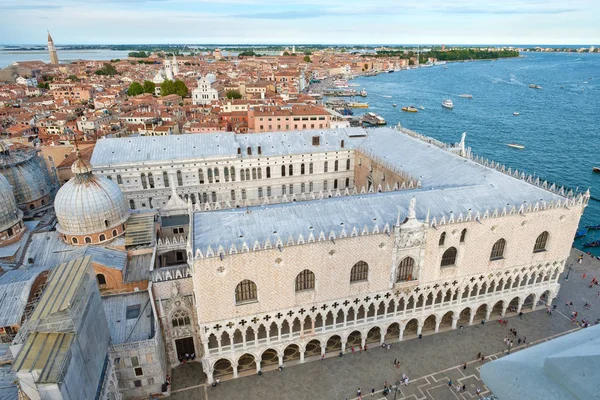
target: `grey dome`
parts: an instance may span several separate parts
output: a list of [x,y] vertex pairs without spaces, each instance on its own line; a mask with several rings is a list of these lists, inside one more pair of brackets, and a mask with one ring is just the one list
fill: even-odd
[[205,75],[205,77],[207,81],[211,83],[211,84],[217,81],[217,78],[215,74],[209,73]]
[[16,224],[22,217],[22,212],[17,207],[12,188],[6,178],[0,174],[0,232],[5,230]]
[[77,160],[73,166],[73,171],[77,173],[76,176],[63,185],[56,194],[54,205],[58,223],[57,230],[63,234],[74,235],[80,235],[93,234],[117,227],[127,221],[130,215],[129,209],[123,194],[118,185],[105,177],[94,176],[85,161]]

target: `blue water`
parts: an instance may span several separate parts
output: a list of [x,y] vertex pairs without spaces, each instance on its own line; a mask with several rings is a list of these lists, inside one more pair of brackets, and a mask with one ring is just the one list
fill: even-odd
[[[530,54],[522,58],[447,64],[447,69],[438,66],[358,78],[353,81],[368,91],[369,110],[355,109],[355,116],[370,110],[382,115],[391,126],[400,123],[406,127],[448,143],[458,142],[463,131],[467,132],[466,143],[476,153],[555,183],[573,188],[591,188],[592,195],[600,199],[600,174],[591,172],[593,166],[600,166],[600,68],[600,54],[576,54],[570,53]],[[590,200],[580,225],[600,224],[600,202]],[[399,108],[411,105],[425,107],[417,113],[404,113]],[[453,110],[441,108],[441,101],[451,98],[456,106]],[[600,231],[590,231],[584,241],[600,239]],[[522,143],[526,149],[520,150],[507,147],[510,142]],[[531,83],[543,86],[542,90],[527,88]],[[459,98],[462,93],[473,94],[473,99]],[[600,255],[600,248],[595,248],[595,253]],[[520,116],[513,116],[513,112],[519,112]]]
[[[122,51],[103,49],[93,50],[95,49],[85,50],[64,50],[59,48],[58,53],[59,59],[62,63],[66,63],[80,59],[85,60],[99,60],[122,59],[126,59],[129,51]],[[43,61],[47,63],[49,62],[49,55],[47,50],[39,50],[17,51],[6,49],[0,49],[0,69],[10,65],[16,61]]]

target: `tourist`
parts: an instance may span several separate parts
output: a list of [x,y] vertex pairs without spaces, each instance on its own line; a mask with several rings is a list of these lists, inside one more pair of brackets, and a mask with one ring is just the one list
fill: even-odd
[[397,363],[397,358],[395,358],[393,363],[394,365],[395,367]]
[[367,352],[368,348],[367,344],[365,344],[364,347],[364,351]]
[[461,389],[463,392],[466,391],[466,385],[463,384],[461,388]]
[[584,309],[589,309],[590,308],[590,304],[586,302],[584,305]]
[[517,335],[517,331],[515,328],[513,331],[514,336],[516,337]]
[[509,337],[505,336],[504,340],[505,346],[507,344],[508,338]]
[[477,358],[475,359],[480,359],[482,357],[482,353],[480,351],[477,355]]
[[362,398],[362,395],[361,392],[362,394],[361,389],[360,386],[357,390],[357,397]]
[[391,345],[389,344],[387,344],[387,350],[389,351],[391,349]]
[[485,355],[483,354],[482,353],[480,362],[483,364],[485,359]]
[[354,355],[355,354],[355,350],[353,345],[351,348],[352,355],[353,354]]
[[523,312],[519,312],[518,317],[519,315],[519,317],[521,320],[523,316]]
[[522,338],[518,338],[518,345],[520,345],[522,340],[520,339]]
[[324,360],[325,354],[321,354],[321,358],[320,358],[322,362]]
[[463,370],[466,370],[467,366],[467,362],[466,361],[463,365]]
[[[578,263],[581,264],[582,264],[583,256],[584,255],[579,255],[578,258]],[[586,275],[586,273],[583,274],[583,279],[585,279]]]
[[452,380],[450,379],[448,383],[448,386],[451,387],[452,387]]
[[481,390],[478,386],[476,389],[476,393],[478,397],[482,397],[480,396]]
[[372,388],[371,392],[371,396],[372,398],[375,394],[375,388]]

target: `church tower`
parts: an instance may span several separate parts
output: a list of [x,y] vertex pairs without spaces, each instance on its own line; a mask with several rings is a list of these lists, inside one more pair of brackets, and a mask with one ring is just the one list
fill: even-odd
[[48,33],[48,48],[50,59],[50,63],[53,64],[59,64],[57,53],[53,40],[49,32]]

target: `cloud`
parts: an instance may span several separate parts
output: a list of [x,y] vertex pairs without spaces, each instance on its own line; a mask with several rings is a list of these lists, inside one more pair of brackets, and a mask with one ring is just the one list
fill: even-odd
[[60,5],[44,4],[34,4],[36,5],[28,4],[0,4],[0,11],[29,11],[36,10],[34,11],[43,10],[54,10],[61,9],[64,7]]

